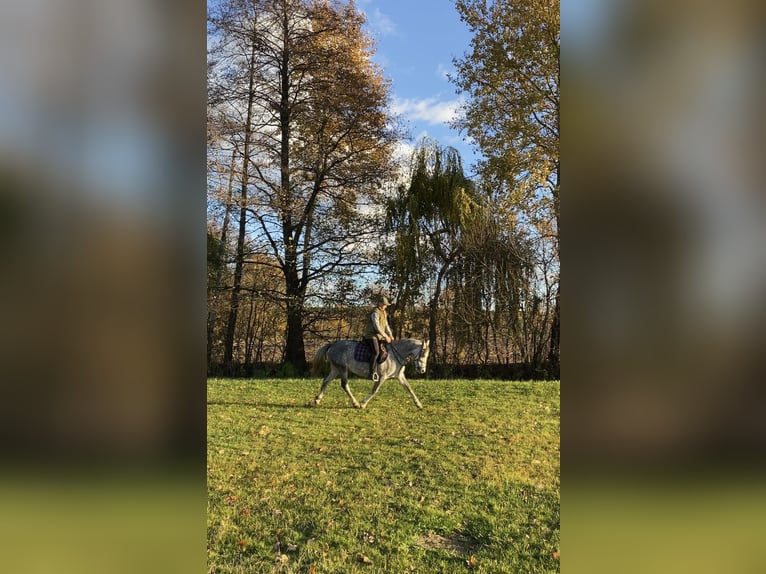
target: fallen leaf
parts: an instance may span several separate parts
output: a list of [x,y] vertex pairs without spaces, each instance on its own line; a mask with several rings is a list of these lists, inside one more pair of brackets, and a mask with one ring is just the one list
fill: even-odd
[[555,552],[554,550],[553,555],[554,560],[559,560],[559,554],[556,550]]
[[477,565],[477,560],[475,556],[476,555],[471,555],[469,559],[467,561],[466,559],[466,564],[469,569],[474,569]]
[[275,558],[275,562],[278,563],[285,564],[289,561],[289,557],[288,556],[284,554],[280,554]]
[[365,555],[359,553],[358,557],[359,561],[364,564],[370,565],[372,562],[370,558]]
[[312,564],[310,567],[309,574],[316,574],[316,569],[315,565]]
[[361,539],[366,543],[371,545],[375,543],[376,539],[374,535],[374,534],[364,531],[361,535]]
[[237,542],[237,544],[242,548],[243,548],[247,546],[247,540],[242,539]]

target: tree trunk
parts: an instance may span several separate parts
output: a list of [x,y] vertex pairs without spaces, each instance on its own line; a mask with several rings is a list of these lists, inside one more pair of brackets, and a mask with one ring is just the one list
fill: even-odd
[[[554,313],[551,328],[550,349],[548,359],[551,366],[553,376],[560,377],[560,282],[555,299]],[[554,197],[554,212],[556,224],[557,240],[557,250],[558,248],[560,237],[560,166],[557,162],[556,173],[556,184],[553,191]],[[557,115],[557,129],[559,119]],[[558,258],[560,262],[560,254]]]
[[557,291],[551,329],[550,346],[548,360],[551,366],[553,376],[560,377],[560,296]]
[[305,373],[307,366],[305,355],[305,347],[303,331],[303,295],[299,293],[299,290],[288,288],[288,294],[286,322],[286,342],[284,358],[284,362],[292,365],[296,370],[298,375]]
[[440,354],[446,356],[446,353],[441,353],[438,349],[436,332],[438,316],[438,307],[441,294],[443,278],[448,268],[448,264],[444,264],[440,269],[437,275],[433,298],[429,301],[429,346],[434,355],[434,364],[438,363]]
[[248,166],[252,133],[252,118],[255,95],[254,91],[255,59],[256,47],[253,42],[251,52],[249,80],[248,102],[245,129],[245,135],[242,162],[241,195],[239,228],[235,258],[235,267],[230,308],[224,345],[224,368],[228,374],[233,374],[233,351],[241,288],[241,284],[244,262],[244,249],[246,233],[246,216],[248,179],[249,171]]
[[303,333],[303,315],[304,295],[298,271],[297,237],[293,236],[295,232],[292,219],[293,203],[290,172],[290,142],[291,126],[290,77],[289,73],[290,51],[287,42],[289,36],[290,24],[288,14],[284,13],[282,22],[284,43],[281,56],[280,97],[279,117],[280,121],[280,181],[282,224],[282,229],[285,253],[283,270],[285,278],[286,296],[286,329],[284,362],[293,365],[300,374],[306,371],[305,349]]
[[235,267],[230,305],[225,339],[224,344],[224,367],[227,374],[232,375],[234,370],[233,363],[233,353],[240,298],[244,261],[244,249],[246,225],[246,213],[244,208],[240,210],[240,220],[238,238],[235,259]]
[[[224,264],[223,262],[216,272],[208,307],[207,344],[207,360],[208,370],[210,369],[214,348],[213,342],[215,327],[218,320],[218,310],[219,298],[222,287],[222,275]],[[227,197],[225,207],[225,211],[219,240],[222,246],[224,256],[226,253],[226,247],[228,230],[232,205],[234,172],[236,160],[236,150],[232,152],[227,191]]]

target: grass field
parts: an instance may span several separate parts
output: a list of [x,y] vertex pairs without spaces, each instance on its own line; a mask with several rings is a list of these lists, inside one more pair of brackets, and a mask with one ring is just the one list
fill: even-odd
[[[337,380],[331,383],[320,406],[307,406],[319,388],[319,379],[246,380],[214,379],[208,380],[208,571],[246,573],[294,572],[320,574],[391,572],[444,573],[467,572],[498,573],[559,572],[559,482],[560,386],[558,382],[439,381],[415,380],[411,382],[425,409],[416,409],[408,393],[395,381],[387,381],[365,410],[352,409]],[[365,397],[372,383],[352,378],[350,385],[358,399]]]

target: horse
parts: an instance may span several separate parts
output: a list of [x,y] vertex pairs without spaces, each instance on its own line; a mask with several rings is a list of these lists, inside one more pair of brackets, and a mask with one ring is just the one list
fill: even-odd
[[375,396],[384,380],[396,377],[400,383],[410,394],[416,406],[420,409],[422,405],[407,381],[404,372],[405,364],[408,358],[413,357],[418,372],[422,374],[426,372],[429,349],[429,342],[406,338],[394,341],[388,345],[389,354],[387,359],[379,365],[379,378],[375,382],[369,395],[359,404],[348,385],[348,371],[360,377],[368,377],[370,364],[354,358],[355,350],[358,341],[342,340],[326,344],[317,351],[312,364],[312,375],[317,375],[321,362],[326,361],[330,363],[330,372],[324,379],[318,394],[314,400],[315,406],[319,404],[329,383],[339,375],[341,379],[341,386],[349,397],[354,407],[364,409],[369,402]]

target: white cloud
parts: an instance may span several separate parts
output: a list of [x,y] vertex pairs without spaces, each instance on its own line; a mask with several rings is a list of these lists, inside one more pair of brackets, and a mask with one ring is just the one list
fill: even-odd
[[451,122],[456,116],[459,110],[462,101],[458,99],[443,101],[439,101],[435,98],[413,99],[401,99],[395,97],[392,106],[392,111],[403,116],[408,119],[421,121],[431,124],[443,124]]
[[440,62],[437,67],[436,73],[437,77],[449,82],[448,74],[453,72],[453,68],[444,65]]
[[414,153],[415,147],[412,143],[405,141],[398,141],[395,147],[394,153],[394,157],[395,161],[402,165],[407,164]]
[[375,33],[382,36],[395,35],[397,31],[396,25],[390,17],[380,11],[380,9],[376,7],[372,12],[365,11],[369,26]]
[[422,139],[431,137],[427,130],[423,130],[416,137],[406,140],[401,140],[396,143],[394,151],[394,159],[402,171],[400,175],[406,177],[409,172],[412,159],[417,145]]

